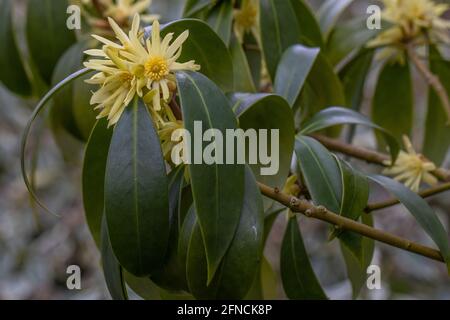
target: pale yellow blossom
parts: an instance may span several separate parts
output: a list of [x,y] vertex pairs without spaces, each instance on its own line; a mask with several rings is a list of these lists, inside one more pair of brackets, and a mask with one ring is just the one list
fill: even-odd
[[234,30],[237,37],[240,43],[243,43],[244,37],[247,33],[251,33],[259,43],[259,0],[243,0],[240,8],[234,11]]
[[384,170],[382,174],[393,176],[395,180],[402,182],[409,188],[415,192],[419,192],[420,185],[423,181],[429,185],[435,185],[437,181],[436,177],[432,175],[432,171],[436,170],[435,164],[425,158],[423,155],[416,153],[408,137],[404,136],[403,138],[406,151],[400,151],[398,158],[393,166],[391,165],[391,161],[386,161],[385,164],[390,166],[392,166]]

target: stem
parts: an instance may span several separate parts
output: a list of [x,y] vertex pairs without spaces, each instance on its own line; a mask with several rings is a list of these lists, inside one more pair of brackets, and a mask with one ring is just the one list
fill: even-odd
[[[363,160],[369,163],[377,164],[383,166],[387,166],[384,161],[388,160],[391,158],[386,154],[351,145],[336,139],[331,138],[315,134],[317,135],[310,135],[324,145],[327,149],[347,155],[360,160]],[[444,182],[450,182],[450,171],[443,168],[439,168],[431,172],[435,177]]]
[[[392,198],[378,203],[369,204],[366,208],[365,211],[367,213],[371,213],[371,212],[383,209],[399,204],[400,202],[398,199]],[[438,194],[446,191],[450,190],[450,183],[446,183],[438,186],[427,189],[418,193],[418,195],[422,197],[423,198],[427,198]]]
[[441,100],[442,106],[447,116],[447,124],[450,124],[450,102],[449,97],[445,88],[438,77],[432,73],[424,62],[420,58],[417,54],[413,45],[409,44],[407,47],[407,52],[410,59],[413,62],[417,69],[425,79],[429,85],[433,88]]
[[334,225],[341,229],[351,231],[386,244],[411,252],[418,254],[437,261],[444,262],[444,260],[441,254],[438,250],[418,244],[397,236],[371,227],[336,214],[321,206],[317,207],[305,200],[301,200],[295,197],[280,192],[279,189],[275,189],[261,183],[258,183],[261,193],[267,197],[276,201],[291,209],[292,212],[300,213],[308,217],[318,219]]

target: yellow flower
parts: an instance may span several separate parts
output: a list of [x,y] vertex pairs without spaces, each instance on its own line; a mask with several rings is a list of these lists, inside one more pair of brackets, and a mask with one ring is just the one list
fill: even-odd
[[240,43],[243,43],[244,37],[246,33],[252,33],[259,43],[259,0],[243,0],[240,8],[234,11],[234,27],[235,33]]
[[407,43],[414,42],[418,44],[426,43],[428,38],[432,43],[445,43],[450,44],[450,38],[448,34],[450,27],[450,22],[441,17],[450,7],[445,4],[437,4],[430,0],[382,0],[384,4],[384,9],[382,12],[382,18],[393,26],[380,34],[368,43],[368,47],[387,47],[379,54],[383,57],[391,56],[397,54],[402,54],[402,47]]
[[[423,155],[416,153],[408,137],[404,136],[403,138],[406,151],[400,151],[398,158],[393,166],[384,170],[383,174],[394,176],[395,180],[402,182],[409,188],[415,192],[418,192],[422,181],[430,185],[434,185],[437,183],[437,179],[430,173],[436,169],[435,164],[425,158]],[[392,161],[386,161],[385,164],[390,166]]]
[[173,33],[168,34],[161,42],[159,22],[154,20],[151,39],[143,40],[143,33],[140,29],[140,16],[136,14],[133,20],[132,26],[128,35],[109,17],[109,22],[120,44],[96,35],[92,36],[103,44],[102,49],[95,49],[87,50],[86,54],[96,57],[85,63],[85,67],[98,71],[88,82],[93,84],[97,84],[102,87],[92,95],[91,104],[97,104],[96,109],[102,110],[97,118],[108,117],[109,125],[116,124],[125,108],[136,94],[141,97],[149,107],[157,126],[165,125],[167,121],[173,121],[173,115],[167,105],[176,89],[174,72],[181,70],[199,70],[199,66],[192,61],[182,63],[176,62],[181,53],[182,45],[188,37],[189,31],[184,31],[172,44]]

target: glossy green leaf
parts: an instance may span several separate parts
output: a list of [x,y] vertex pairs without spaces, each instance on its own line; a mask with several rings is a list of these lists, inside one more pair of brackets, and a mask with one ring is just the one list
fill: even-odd
[[274,92],[285,98],[293,107],[298,98],[305,82],[309,74],[320,51],[320,48],[310,48],[300,45],[294,45],[285,51],[279,63],[274,84]]
[[[208,263],[208,280],[212,279],[222,259],[230,244],[239,221],[240,212],[243,199],[244,185],[244,164],[237,164],[236,154],[232,155],[235,164],[222,164],[214,163],[210,165],[198,160],[202,160],[203,152],[208,145],[215,148],[220,147],[216,143],[216,136],[207,144],[204,140],[202,149],[193,142],[191,148],[192,162],[189,166],[193,197],[205,244]],[[201,124],[204,133],[208,129],[217,129],[225,136],[226,129],[237,129],[237,121],[230,107],[227,99],[217,86],[210,80],[201,74],[193,72],[179,72],[177,76],[178,86],[183,116],[184,126],[195,141],[195,123]],[[226,150],[223,150],[223,163],[227,157]]]
[[[438,165],[439,165],[445,160],[450,144],[450,128],[447,124],[447,117],[442,105],[441,101],[433,89],[429,88],[428,105],[426,120],[425,136],[424,140],[423,151],[424,155]],[[450,96],[450,61],[443,59],[439,52],[435,47],[431,46],[429,55],[430,65],[430,70],[438,77]]]
[[401,140],[402,135],[410,135],[413,124],[413,91],[411,75],[409,64],[400,65],[399,63],[391,64],[387,63],[384,67],[380,74],[373,99],[372,112],[372,117],[373,121],[385,129],[389,130],[397,140]]
[[314,14],[308,4],[303,0],[290,0],[290,2],[296,15],[299,28],[299,34],[301,39],[300,43],[310,46],[319,47],[323,47],[324,43],[323,38],[319,24]]
[[244,299],[247,300],[273,300],[277,299],[278,295],[278,288],[277,275],[270,264],[264,256],[263,256],[253,284],[250,290]]
[[364,49],[350,62],[345,66],[339,74],[344,88],[347,103],[352,109],[356,111],[360,110],[363,101],[364,95],[364,90],[366,81],[373,59],[375,51],[373,50],[366,50]]
[[333,126],[344,124],[354,124],[367,126],[376,129],[382,135],[389,147],[392,159],[396,159],[398,153],[400,148],[396,139],[386,130],[370,121],[367,117],[357,112],[345,108],[335,107],[331,107],[320,112],[306,122],[302,124],[301,134],[309,134]]
[[439,219],[432,209],[425,200],[402,184],[392,179],[379,175],[371,175],[369,178],[384,188],[396,197],[408,210],[414,217],[424,230],[436,244],[440,250],[442,255],[446,262],[450,271],[450,252],[447,233]]
[[284,237],[281,248],[280,271],[283,284],[284,290],[288,298],[298,300],[302,299],[315,300],[328,299],[320,284],[313,270],[307,254],[296,218],[290,218]]
[[[289,173],[293,150],[295,130],[292,111],[287,102],[280,96],[269,94],[256,94],[251,95],[235,96],[235,112],[239,118],[239,127],[245,130],[252,129],[258,130],[262,129],[271,130],[279,130],[279,143],[274,146],[279,148],[279,166],[275,175],[262,175],[260,170],[269,165],[255,164],[250,165],[257,180],[270,186],[282,189]],[[264,199],[265,208],[267,210],[272,201]],[[268,146],[269,151],[272,147],[272,142]]]
[[332,106],[346,106],[345,95],[342,83],[331,65],[322,53],[319,53],[313,67],[310,72],[302,92],[299,100],[296,104],[295,109],[299,107],[302,115],[302,119],[309,117],[323,109]]
[[186,17],[191,17],[197,14],[198,12],[203,10],[213,5],[214,4],[214,0],[187,0],[185,6],[183,15]]
[[126,283],[129,288],[137,295],[141,298],[145,300],[161,300],[161,289],[147,277],[137,277],[128,272],[123,268],[124,278]]
[[321,29],[326,39],[330,32],[334,27],[338,20],[341,15],[345,10],[354,0],[326,0],[319,9],[317,13]]
[[147,109],[142,101],[135,99],[126,108],[115,128],[110,146],[106,170],[105,183],[105,210],[112,247],[121,265],[131,273],[137,276],[145,276],[160,268],[166,253],[169,231],[168,184],[160,142]]
[[29,0],[27,3],[27,17],[26,28],[28,47],[31,58],[35,66],[44,80],[48,83],[50,83],[54,69],[60,57],[76,40],[74,31],[67,28],[66,21],[67,18],[66,11],[69,4],[67,0]]
[[289,47],[297,43],[300,43],[299,26],[296,15],[292,6],[291,1],[261,0],[260,7],[261,40],[268,71],[272,79],[275,79],[276,70],[279,62],[285,50]]
[[128,300],[128,295],[124,279],[123,271],[115,256],[111,246],[108,229],[107,225],[106,220],[103,215],[101,230],[101,251],[102,263],[103,271],[108,290],[113,300]]
[[255,38],[251,33],[247,33],[244,37],[244,50],[247,60],[252,76],[254,85],[256,89],[259,89],[261,83],[262,63],[262,55],[258,42]]
[[245,188],[244,201],[241,212],[239,224],[229,249],[226,254],[223,261],[211,283],[207,286],[207,267],[205,253],[200,229],[197,225],[193,231],[189,245],[187,257],[187,278],[190,292],[198,299],[240,299],[244,298],[250,289],[256,276],[255,271],[260,264],[263,246],[263,226],[264,216],[261,195],[255,179],[250,169],[247,167],[245,178]]
[[101,224],[104,211],[104,194],[105,174],[109,148],[113,131],[114,130],[106,128],[108,124],[106,119],[99,120],[94,128],[87,144],[83,164],[82,181],[83,201],[86,220],[91,233],[97,245],[100,245]]
[[182,165],[171,171],[168,177],[169,185],[169,202],[170,224],[170,232],[168,248],[164,262],[163,267],[152,274],[151,277],[152,281],[162,288],[172,291],[187,290],[184,267],[180,265],[180,261],[178,253],[179,221],[180,220],[179,211],[183,210],[181,202],[183,194],[184,176],[185,167]]
[[0,82],[4,84],[6,88],[19,95],[24,96],[29,96],[32,92],[32,88],[23,64],[19,50],[14,35],[15,33],[12,19],[13,17],[13,0],[0,0],[0,43],[2,43],[2,50],[0,50]]
[[[230,54],[225,44],[209,25],[199,20],[191,19],[182,19],[166,24],[161,31],[163,36],[169,33],[174,33],[174,38],[186,30],[189,30],[189,38],[184,42],[182,52],[178,61],[183,62],[191,60],[195,60],[201,67],[200,72],[216,83],[223,91],[228,92],[233,90],[233,66]],[[214,61],[210,59],[214,56]]]
[[334,212],[339,212],[342,195],[342,185],[340,169],[333,156],[329,151],[313,138],[302,136],[297,136],[295,143],[295,150],[302,174],[313,201],[317,205],[322,205]]
[[333,65],[337,65],[350,55],[353,52],[362,50],[366,43],[377,35],[381,31],[376,29],[372,30],[367,28],[367,17],[358,17],[348,21],[344,21],[335,27],[331,33],[328,40],[325,52],[328,59]]
[[233,18],[233,5],[231,1],[224,1],[212,9],[208,16],[207,22],[211,27],[221,38],[226,45],[229,45],[231,35]]
[[[56,128],[61,127],[77,139],[83,140],[83,136],[76,122],[74,112],[73,101],[75,97],[74,88],[75,83],[83,80],[78,78],[63,89],[54,97],[51,112],[51,119],[52,125]],[[52,77],[52,84],[55,85],[72,73],[82,68],[82,64],[84,55],[83,51],[86,49],[86,43],[82,42],[79,42],[70,47],[59,59]]]
[[233,62],[234,78],[234,91],[239,92],[249,92],[253,93],[256,92],[255,84],[254,84],[252,72],[249,65],[246,54],[238,40],[233,36],[231,40],[230,47],[230,51]]
[[[351,250],[350,251],[342,241],[341,244],[341,250],[343,255],[347,270],[347,275],[350,280],[352,286],[353,298],[356,299],[360,292],[366,282],[367,276],[367,269],[371,262],[372,261],[375,247],[375,240],[365,237],[357,236],[356,234],[352,234],[356,237],[360,238],[361,244],[361,258],[357,258]],[[362,222],[365,224],[373,227],[373,218],[371,214],[362,215]]]

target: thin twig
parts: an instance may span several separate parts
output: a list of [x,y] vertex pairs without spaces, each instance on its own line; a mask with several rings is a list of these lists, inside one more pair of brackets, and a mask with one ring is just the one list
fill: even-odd
[[[392,198],[378,203],[369,204],[365,209],[366,214],[367,213],[371,213],[371,212],[383,209],[399,204],[400,202],[397,198]],[[446,183],[422,191],[417,194],[423,198],[427,198],[441,193],[450,190],[450,183]]]
[[301,200],[295,197],[280,192],[279,189],[275,189],[261,183],[258,183],[261,193],[267,197],[272,199],[289,208],[294,212],[300,213],[308,217],[318,219],[334,225],[343,230],[347,230],[392,246],[411,252],[415,253],[434,260],[443,262],[444,260],[441,254],[438,250],[418,244],[397,236],[371,227],[334,213],[321,206],[317,207],[305,200]]
[[[348,144],[339,140],[331,138],[321,135],[312,135],[315,139],[322,143],[327,149],[347,155],[357,159],[365,161],[369,163],[377,164],[383,166],[387,166],[389,165],[385,162],[391,158],[386,154]],[[450,182],[450,171],[443,168],[439,168],[431,172],[435,177],[444,182]]]
[[441,82],[438,76],[434,75],[416,53],[415,48],[411,43],[407,47],[407,52],[410,59],[413,62],[417,69],[425,79],[429,85],[433,88],[440,99],[445,112],[447,116],[447,124],[450,124],[450,102],[448,94],[445,88]]

